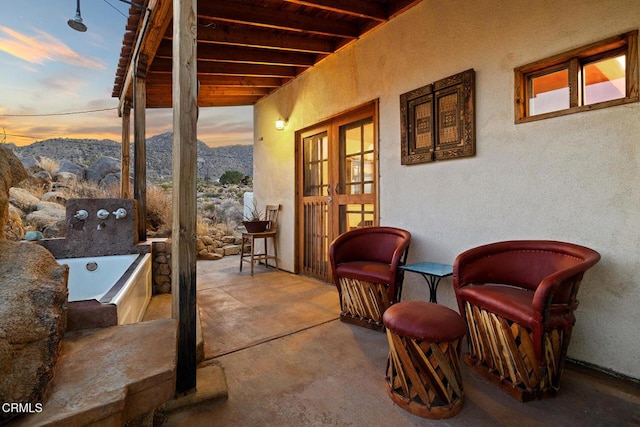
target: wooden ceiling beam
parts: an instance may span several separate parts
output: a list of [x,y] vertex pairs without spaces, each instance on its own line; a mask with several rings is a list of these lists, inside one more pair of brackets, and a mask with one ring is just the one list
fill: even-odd
[[352,39],[359,38],[359,29],[351,24],[335,20],[324,20],[309,16],[268,8],[258,7],[235,3],[209,2],[201,2],[198,7],[198,18],[206,19],[210,21],[221,21],[254,26],[279,29],[283,30],[316,34]]
[[404,12],[414,6],[420,3],[423,0],[389,0],[387,8],[388,8],[388,18],[391,19],[396,16]]
[[[202,61],[198,61],[197,66],[198,74],[242,76],[272,77],[285,78],[293,78],[302,71],[294,67],[289,67],[274,65],[244,64],[222,63]],[[157,58],[152,67],[151,71],[159,73],[171,73],[171,60],[161,58]]]
[[[293,52],[286,52],[243,47],[235,46],[235,47],[219,45],[220,46],[206,45],[200,45],[197,50],[198,61],[207,61],[224,62],[283,65],[287,66],[310,67],[316,62],[316,55]],[[170,41],[164,41],[157,50],[156,58],[172,58],[172,45]]]
[[289,3],[297,4],[335,12],[341,14],[354,16],[374,20],[380,22],[384,22],[388,20],[388,15],[387,11],[381,4],[377,3],[359,0],[283,0]]
[[[225,0],[224,2],[200,1],[197,10],[198,76],[201,95],[198,100],[199,106],[253,105],[258,100],[297,76],[305,70],[420,2],[422,0]],[[148,0],[150,11],[130,8],[112,95],[120,98],[121,110],[132,97],[132,82],[137,52],[149,56],[147,74],[148,108],[171,107],[172,33],[171,29],[173,0]],[[140,36],[146,26],[144,37]]]
[[[202,74],[198,73],[198,80],[201,85],[205,85],[223,87],[253,87],[276,88],[281,86],[284,82],[290,80],[274,77],[237,76],[212,75]],[[170,73],[150,73],[147,81],[149,85],[172,85],[172,77]]]
[[[213,98],[205,99],[198,97],[198,106],[202,108],[209,107],[236,106],[254,105],[261,97],[259,96],[222,96]],[[172,104],[172,94],[167,94],[169,95],[156,97],[147,95],[147,108],[171,108]]]
[[[198,29],[198,41],[199,45],[206,44],[219,44],[294,51],[319,54],[331,54],[335,49],[335,45],[332,41],[302,36],[295,33],[274,33],[272,30],[256,27],[245,26],[241,27],[231,27],[222,23],[215,23],[211,26],[200,26]],[[170,34],[164,38],[171,38]]]
[[[201,85],[198,97],[202,99],[229,96],[236,97],[254,96],[261,97],[266,95],[273,90],[270,88],[242,87],[227,87],[205,86]],[[169,93],[172,89],[172,85],[156,85],[152,87],[147,88],[147,96],[152,97],[156,96],[159,97],[164,94]]]

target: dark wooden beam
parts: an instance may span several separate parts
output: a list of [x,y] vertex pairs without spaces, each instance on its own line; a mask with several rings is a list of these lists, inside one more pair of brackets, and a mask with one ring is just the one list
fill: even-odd
[[134,197],[137,202],[137,241],[146,241],[146,111],[146,82],[145,78],[147,70],[147,57],[141,53],[135,66],[136,73],[134,77],[133,97],[134,107]]
[[[294,78],[299,72],[296,67],[290,67],[274,65],[244,64],[220,63],[202,61],[198,61],[198,74],[223,75],[248,76],[265,77]],[[171,73],[171,61],[167,59],[159,58],[154,62],[152,71],[158,73],[162,72]]]
[[325,35],[343,38],[356,39],[359,35],[359,28],[347,22],[336,20],[323,20],[313,17],[270,8],[251,6],[243,4],[216,2],[201,2],[198,12],[198,17],[203,19],[236,23],[255,26],[280,29],[284,30]]
[[198,108],[196,98],[197,83],[196,36],[196,0],[181,0],[173,2],[173,23],[174,33],[173,56],[173,160],[172,168],[173,182],[172,267],[173,318],[178,319],[178,351],[176,373],[176,394],[180,395],[195,391],[196,385],[196,199],[196,183],[197,157],[196,153]]
[[[285,83],[288,79],[273,77],[232,76],[225,76],[198,74],[198,80],[202,86],[235,87],[257,87],[276,88]],[[151,73],[148,78],[147,81],[150,86],[159,85],[172,85],[172,76],[168,73]]]
[[122,110],[122,130],[121,153],[121,198],[131,198],[130,179],[130,134],[131,106],[127,101]]
[[357,0],[283,0],[289,3],[297,4],[335,12],[341,14],[354,16],[383,22],[388,19],[388,14],[386,10],[381,4],[367,1]]
[[235,26],[231,27],[223,23],[215,23],[211,26],[200,26],[198,29],[198,42],[200,46],[204,44],[225,44],[237,46],[258,47],[263,48],[322,54],[331,54],[335,49],[335,44],[332,40],[317,38],[313,38],[295,33],[274,32],[273,30],[256,27],[246,26]]
[[[286,52],[246,47],[203,44],[198,46],[198,61],[232,62],[262,64],[267,64],[291,66],[304,67],[310,67],[315,63],[316,55],[306,53]],[[171,59],[171,42],[165,41],[159,48],[156,55],[157,58]]]
[[[208,98],[198,102],[199,107],[204,108],[211,107],[247,106],[255,104],[261,97],[257,96],[242,96],[238,97],[225,96],[218,98]],[[147,108],[151,109],[160,108],[171,108],[172,102],[172,96],[164,97],[158,99],[149,97],[147,99]]]

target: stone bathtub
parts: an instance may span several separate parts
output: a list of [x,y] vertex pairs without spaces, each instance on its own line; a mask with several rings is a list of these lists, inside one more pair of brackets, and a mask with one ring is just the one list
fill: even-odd
[[92,257],[56,259],[58,263],[69,265],[68,286],[69,290],[68,331],[82,329],[101,327],[141,322],[150,300],[152,291],[151,264],[151,254],[146,254],[133,254]]

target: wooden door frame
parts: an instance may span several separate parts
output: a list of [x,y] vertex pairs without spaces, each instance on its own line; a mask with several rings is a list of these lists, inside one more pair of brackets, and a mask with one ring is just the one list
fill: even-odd
[[[301,243],[303,226],[304,219],[300,210],[301,196],[299,183],[303,180],[302,155],[302,136],[316,129],[331,129],[333,125],[338,123],[342,125],[368,117],[373,117],[374,146],[375,180],[374,196],[375,224],[379,224],[379,109],[379,99],[373,100],[329,117],[295,132],[294,153],[295,158],[294,209],[295,220],[294,224],[294,273],[298,274],[300,271],[300,265],[302,245]],[[357,117],[353,120],[348,119],[352,117]],[[358,118],[361,114],[362,118]]]

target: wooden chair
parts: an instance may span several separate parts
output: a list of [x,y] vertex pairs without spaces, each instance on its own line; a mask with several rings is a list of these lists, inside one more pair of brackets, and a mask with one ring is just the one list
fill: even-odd
[[403,277],[403,271],[398,267],[405,263],[412,235],[408,231],[392,227],[373,227],[361,228],[348,231],[339,236],[330,244],[329,255],[333,278],[339,293],[342,321],[352,323],[376,330],[384,330],[382,315],[389,306],[400,300]]
[[492,243],[465,251],[456,258],[453,268],[453,284],[460,312],[467,322],[469,351],[464,357],[465,363],[521,402],[557,394],[573,326],[576,320],[574,312],[578,304],[576,297],[584,273],[601,259],[597,251],[581,246],[565,242],[537,240],[523,240]]
[[[242,272],[243,262],[248,262],[251,266],[251,276],[253,276],[254,270],[254,263],[264,261],[265,266],[268,266],[268,260],[274,260],[276,272],[278,269],[277,238],[277,218],[280,205],[267,205],[265,211],[265,219],[269,222],[266,231],[253,233],[249,232],[242,232],[242,238],[240,264],[240,270]],[[256,253],[256,239],[263,239],[263,243],[264,253]],[[268,255],[268,245],[267,239],[271,239],[273,245],[274,255]],[[250,250],[246,251],[247,247]]]

